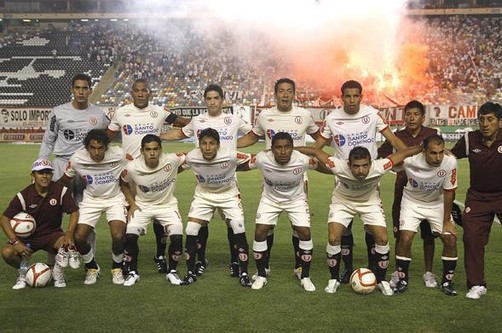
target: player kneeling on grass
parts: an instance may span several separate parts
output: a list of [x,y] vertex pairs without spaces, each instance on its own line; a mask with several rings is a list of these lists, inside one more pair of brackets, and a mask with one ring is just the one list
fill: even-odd
[[[132,286],[140,279],[137,262],[139,253],[138,240],[139,236],[145,234],[148,225],[154,218],[163,226],[165,233],[170,237],[170,245],[168,251],[169,265],[166,277],[171,284],[180,285],[181,281],[177,274],[177,265],[182,252],[182,234],[183,226],[174,192],[176,184],[178,171],[182,171],[181,166],[185,160],[185,154],[163,153],[160,138],[155,135],[149,134],[144,136],[141,142],[141,156],[128,164],[122,173],[122,180],[121,187],[130,206],[128,214],[128,222],[126,232],[125,257],[125,271],[127,275],[123,286]],[[134,196],[129,184],[134,183],[136,196]]]
[[328,223],[329,237],[327,247],[327,261],[331,277],[325,289],[327,293],[335,293],[340,284],[339,268],[341,257],[341,239],[343,231],[358,213],[366,228],[372,235],[376,242],[374,255],[375,273],[380,291],[387,296],[393,295],[393,291],[385,277],[389,261],[389,248],[386,224],[378,189],[381,176],[390,170],[394,164],[399,164],[407,157],[414,155],[421,151],[422,147],[413,147],[402,149],[386,158],[372,161],[370,153],[365,147],[355,147],[350,151],[348,162],[338,158],[332,157],[320,149],[312,147],[295,147],[300,151],[306,154],[313,155],[320,161],[328,166],[333,174],[337,176],[339,181],[333,191],[329,212]]
[[70,158],[67,169],[59,182],[66,183],[76,176],[82,177],[86,182],[83,199],[80,205],[80,214],[75,235],[75,242],[85,264],[86,274],[84,283],[88,285],[95,284],[100,274],[100,268],[95,260],[93,252],[87,240],[90,233],[96,226],[103,212],[105,211],[112,238],[112,263],[111,270],[113,284],[123,284],[124,280],[122,270],[126,218],[125,197],[120,188],[119,183],[121,173],[127,163],[126,155],[121,148],[113,146],[109,147],[110,141],[104,130],[90,130],[84,140],[84,148],[78,151]]
[[[74,246],[74,234],[79,214],[71,193],[67,187],[52,181],[53,169],[51,162],[45,159],[39,159],[33,162],[31,176],[33,183],[17,194],[12,200],[0,219],[0,224],[9,241],[2,248],[2,258],[10,265],[15,268],[20,268],[20,264],[23,258],[29,258],[32,253],[42,249],[55,255],[62,246]],[[33,216],[37,224],[35,232],[27,238],[18,239],[11,226],[10,221],[15,215],[24,211]],[[67,287],[64,278],[63,269],[57,261],[52,272],[55,287]],[[21,289],[26,287],[25,272],[21,271],[13,289]],[[61,228],[63,213],[70,214],[68,229],[65,234]],[[29,242],[31,247],[26,246]]]
[[399,241],[396,251],[396,264],[399,280],[394,288],[394,292],[406,292],[409,280],[408,270],[411,260],[411,247],[413,239],[422,220],[426,220],[431,226],[433,233],[439,234],[443,244],[443,275],[440,289],[447,295],[454,296],[458,294],[453,287],[452,280],[457,263],[457,251],[455,226],[451,218],[452,205],[457,185],[457,161],[453,155],[445,155],[444,139],[438,135],[432,135],[423,140],[424,151],[417,155],[405,159],[403,165],[408,181],[404,189],[400,215]]
[[233,241],[239,254],[240,275],[239,280],[241,285],[245,287],[251,286],[251,282],[248,276],[248,254],[249,248],[245,234],[244,217],[240,196],[240,192],[236,184],[235,173],[238,165],[242,165],[250,160],[251,155],[240,153],[228,148],[220,147],[220,138],[218,132],[212,128],[206,128],[199,133],[199,147],[186,154],[186,163],[194,171],[198,183],[195,189],[194,198],[189,211],[186,229],[186,242],[187,274],[183,280],[183,284],[190,284],[196,281],[195,266],[196,242],[200,228],[204,222],[208,222],[212,219],[214,211],[219,208],[227,219],[234,232]]
[[310,229],[310,212],[304,187],[304,175],[308,169],[317,169],[318,165],[313,159],[293,149],[293,140],[290,134],[285,132],[279,132],[272,137],[271,150],[260,152],[248,163],[251,169],[259,169],[263,177],[263,190],[256,216],[255,234],[253,248],[258,274],[252,285],[252,289],[261,289],[267,282],[267,274],[266,269],[269,265],[267,238],[268,232],[277,224],[279,216],[283,211],[287,213],[294,229],[299,237],[299,247],[297,255],[301,269],[301,286],[307,291],[315,291],[315,287],[310,278],[309,274],[313,251],[313,244]]

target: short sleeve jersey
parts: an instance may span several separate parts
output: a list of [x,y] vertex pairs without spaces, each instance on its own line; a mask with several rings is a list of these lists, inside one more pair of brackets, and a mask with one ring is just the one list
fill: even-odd
[[389,159],[385,158],[372,161],[369,172],[366,178],[362,182],[354,177],[346,160],[333,157],[329,157],[329,162],[327,165],[338,178],[339,179],[333,192],[333,196],[338,197],[344,200],[348,200],[356,202],[365,202],[378,200],[378,192],[377,190],[381,176],[391,169],[393,166],[393,162]]
[[282,165],[276,162],[272,151],[264,151],[257,154],[249,163],[251,169],[259,169],[263,177],[263,191],[262,196],[276,203],[289,202],[299,200],[307,200],[306,194],[304,190],[304,173],[309,169],[315,169],[318,165],[313,159],[295,150],[292,154],[290,161],[286,165]]
[[65,174],[70,177],[81,176],[86,184],[84,192],[84,200],[93,198],[104,199],[114,198],[118,195],[123,195],[120,189],[119,182],[121,173],[127,162],[124,151],[120,148],[115,146],[110,146],[106,152],[102,161],[96,162],[92,160],[89,153],[85,148],[78,151],[71,157]]
[[28,243],[31,237],[38,237],[51,234],[57,231],[61,231],[62,218],[64,213],[70,214],[78,210],[71,193],[67,187],[55,182],[51,182],[48,189],[48,193],[44,196],[39,195],[33,183],[17,194],[11,201],[9,205],[3,213],[7,218],[12,219],[17,214],[21,212],[25,212],[33,216],[37,224],[36,232],[30,237],[23,240]]
[[357,146],[365,147],[369,150],[372,159],[377,159],[377,151],[376,134],[388,128],[388,124],[384,120],[379,111],[372,107],[364,105],[361,105],[357,114],[347,114],[342,107],[335,110],[327,116],[323,124],[321,132],[322,137],[329,140],[332,139],[334,148],[334,156],[348,161],[349,154],[352,149]]
[[220,147],[215,158],[210,161],[204,159],[200,149],[196,148],[189,152],[186,157],[186,162],[195,174],[198,183],[195,189],[195,194],[208,199],[215,198],[218,200],[225,198],[231,198],[240,193],[236,184],[235,173],[237,165],[245,163],[250,160],[250,154],[239,153],[234,150]]
[[74,108],[71,102],[54,107],[49,116],[49,121],[42,143],[39,153],[39,158],[48,158],[53,153],[58,156],[70,156],[83,146],[84,139],[89,131],[93,129],[106,129],[110,121],[104,111],[100,108],[91,104],[84,110],[78,110]]
[[271,147],[271,141],[276,132],[287,132],[293,137],[293,146],[304,146],[306,143],[306,134],[313,134],[319,131],[319,127],[315,123],[311,113],[306,109],[293,106],[292,110],[284,112],[285,111],[280,111],[275,107],[262,111],[258,116],[253,127],[253,131],[256,135],[265,137],[266,145],[267,150]]
[[195,137],[196,146],[199,146],[198,136],[203,129],[212,128],[219,132],[220,140],[220,146],[235,150],[237,149],[237,139],[239,133],[245,134],[252,130],[252,126],[242,119],[235,115],[223,113],[214,117],[206,113],[193,117],[189,124],[183,127],[182,130],[183,134],[188,137]]
[[406,173],[408,181],[404,189],[403,197],[414,203],[420,204],[427,203],[437,203],[443,201],[443,190],[455,190],[457,186],[457,162],[455,157],[449,155],[445,155],[442,162],[439,167],[430,166],[426,161],[424,154],[422,153],[406,158],[403,163],[403,167]]
[[177,180],[178,167],[185,162],[185,154],[163,153],[160,157],[158,166],[155,168],[151,168],[146,165],[143,156],[128,163],[122,174],[122,178],[126,183],[134,182],[136,189],[136,195],[135,199],[138,206],[142,207],[154,205],[164,205],[177,204],[177,200],[174,196],[174,192]]
[[166,119],[171,113],[162,107],[154,105],[149,105],[142,109],[137,108],[134,104],[128,104],[116,110],[107,129],[117,132],[117,131],[121,131],[122,139],[122,147],[126,153],[130,155],[134,158],[138,158],[141,154],[140,151],[142,138],[148,134],[159,135],[166,120]]

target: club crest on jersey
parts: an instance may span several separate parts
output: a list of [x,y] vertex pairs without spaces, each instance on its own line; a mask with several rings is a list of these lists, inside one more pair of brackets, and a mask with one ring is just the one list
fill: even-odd
[[143,193],[147,193],[150,192],[150,189],[147,187],[143,185],[138,185],[138,187]]
[[299,116],[296,116],[294,120],[296,124],[301,124],[303,123],[303,119]]
[[127,124],[125,125],[124,125],[122,129],[123,129],[124,134],[129,135],[133,133],[133,127],[131,125]]
[[68,129],[63,131],[63,135],[67,140],[71,140],[75,139],[75,134],[73,130],[70,130]]
[[368,124],[370,122],[370,118],[368,116],[364,116],[362,119],[362,123],[364,124]]
[[56,206],[57,202],[57,200],[53,198],[53,199],[50,200],[49,203],[51,206]]
[[225,161],[226,162],[222,162],[220,165],[221,168],[224,169],[228,168],[229,166],[229,162]]
[[297,167],[293,169],[293,174],[296,175],[301,174],[303,169],[301,167]]
[[166,172],[170,172],[168,171],[172,170],[172,166],[170,164],[166,164],[168,165],[164,166],[163,170]]
[[119,162],[115,161],[111,161],[113,162],[110,162],[110,167],[113,168],[117,166],[118,166]]
[[157,118],[158,117],[158,113],[156,111],[152,111],[151,110],[150,115],[152,118]]
[[271,140],[275,134],[276,134],[274,130],[270,129],[267,129],[266,133],[267,137]]
[[95,117],[91,117],[90,119],[89,117],[89,124],[94,125],[98,124],[97,123],[97,119]]
[[499,146],[497,149],[498,153],[501,153],[502,155],[502,146]]
[[232,123],[232,119],[229,117],[225,117],[224,120],[224,122],[226,125],[230,125]]
[[440,169],[439,171],[438,169],[437,176],[440,177],[445,177],[446,175],[446,171],[444,169]]
[[340,134],[338,134],[333,137],[333,138],[336,145],[340,147],[345,145],[346,141],[346,140],[344,136]]

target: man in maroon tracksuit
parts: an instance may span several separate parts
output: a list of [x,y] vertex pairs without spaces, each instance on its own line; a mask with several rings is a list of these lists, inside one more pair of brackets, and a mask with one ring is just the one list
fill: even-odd
[[470,167],[470,186],[466,196],[465,209],[462,217],[464,232],[464,258],[468,290],[466,297],[472,299],[478,299],[487,293],[486,283],[484,277],[484,254],[495,214],[502,219],[502,133],[500,129],[502,114],[502,106],[496,103],[487,102],[478,109],[479,130],[468,133],[456,143],[452,150],[457,158],[468,158]]
[[[424,139],[432,135],[437,134],[437,130],[432,128],[423,126],[425,119],[425,107],[420,101],[412,100],[406,104],[403,111],[404,115],[405,128],[396,132],[394,134],[408,146],[414,146],[421,145]],[[434,252],[434,237],[432,234],[429,223],[425,220],[420,224],[421,234],[423,241],[425,268],[425,273],[423,277],[426,287],[437,288],[437,282],[432,272]],[[393,230],[396,241],[396,249],[399,239],[399,224],[401,205],[401,201],[403,193],[403,189],[407,182],[407,177],[404,170],[397,173],[396,177],[394,195],[394,200],[392,208]],[[378,150],[378,157],[383,159],[394,152],[392,145],[386,140]],[[399,279],[396,271],[392,275],[391,286],[396,283]]]

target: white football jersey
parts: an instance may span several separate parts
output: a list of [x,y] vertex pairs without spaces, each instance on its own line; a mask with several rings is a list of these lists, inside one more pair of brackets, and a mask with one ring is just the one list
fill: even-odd
[[160,155],[159,164],[156,168],[149,168],[145,163],[143,155],[128,164],[122,173],[122,179],[127,183],[134,183],[136,190],[136,194],[135,199],[138,206],[143,207],[154,205],[162,205],[177,204],[177,200],[174,196],[174,192],[176,184],[178,171],[178,167],[185,162],[185,154],[164,153]]
[[171,113],[160,106],[150,105],[142,109],[135,107],[134,104],[128,104],[116,110],[107,129],[114,131],[121,131],[122,143],[122,147],[126,153],[130,155],[134,158],[138,158],[141,154],[140,151],[142,138],[148,134],[158,135],[160,134],[166,119]]
[[263,151],[257,154],[249,163],[250,168],[255,169],[259,169],[263,177],[263,191],[262,196],[267,198],[276,203],[300,200],[308,200],[304,188],[304,173],[309,169],[315,169],[318,165],[313,159],[295,150],[292,155],[290,161],[285,165],[278,164],[275,159],[272,151]]
[[203,129],[212,128],[218,132],[220,137],[220,146],[235,150],[237,149],[237,143],[238,133],[245,134],[249,132],[252,128],[252,126],[242,119],[233,114],[227,114],[223,113],[215,117],[211,116],[206,112],[191,119],[190,123],[182,128],[183,134],[188,137],[195,137],[196,148],[199,146],[198,136]]
[[95,129],[106,129],[110,121],[104,111],[100,108],[91,104],[84,110],[76,110],[73,106],[71,101],[53,108],[49,116],[49,120],[39,152],[39,158],[49,158],[52,153],[57,156],[64,156],[68,158],[83,146],[84,139],[90,130]]
[[361,105],[358,114],[347,114],[342,107],[335,110],[327,116],[322,126],[321,135],[326,139],[332,139],[334,148],[334,156],[348,161],[349,154],[352,149],[357,146],[365,147],[369,150],[372,159],[377,159],[377,150],[376,133],[385,130],[388,126],[377,109],[365,105]]
[[220,200],[224,197],[232,198],[240,193],[237,186],[235,178],[236,166],[250,161],[251,155],[237,152],[234,150],[220,147],[215,158],[210,161],[205,160],[200,149],[196,148],[189,152],[186,157],[186,162],[195,174],[198,183],[195,189],[195,194],[208,199],[215,198]]
[[292,110],[288,111],[280,111],[275,107],[262,111],[256,119],[253,131],[256,135],[265,137],[266,145],[267,150],[271,147],[271,141],[276,132],[288,132],[292,137],[294,146],[306,146],[306,134],[314,134],[320,129],[315,123],[310,111],[306,109],[293,106]]
[[368,175],[365,180],[362,181],[358,180],[353,176],[347,161],[333,157],[329,157],[329,162],[327,165],[337,177],[338,181],[332,195],[337,196],[346,200],[358,202],[372,202],[379,199],[378,188],[381,176],[393,168],[393,162],[389,159],[385,158],[372,161]]
[[425,160],[424,152],[404,159],[403,166],[408,180],[404,189],[403,196],[412,202],[420,204],[427,203],[437,203],[443,201],[443,190],[454,190],[457,186],[457,161],[455,157],[450,155],[444,155],[443,160],[439,167],[430,166]]
[[93,198],[104,199],[114,198],[118,195],[123,195],[120,189],[119,182],[121,173],[127,163],[126,157],[124,152],[121,148],[114,146],[110,146],[106,152],[102,161],[96,162],[92,160],[88,151],[84,148],[77,151],[70,159],[65,174],[70,177],[81,176],[86,184],[84,192],[84,200]]

